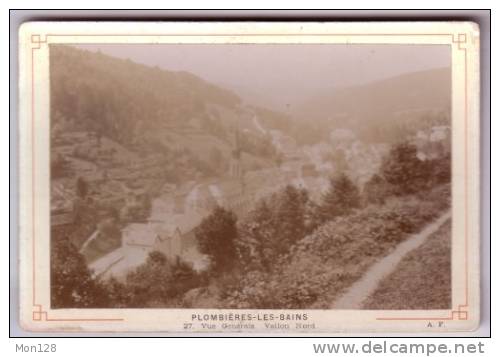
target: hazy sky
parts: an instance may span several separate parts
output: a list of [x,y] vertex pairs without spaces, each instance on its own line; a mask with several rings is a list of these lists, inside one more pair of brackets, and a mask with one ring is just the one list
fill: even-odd
[[120,58],[128,58],[135,62],[176,71],[188,71],[216,84],[223,85],[248,96],[281,104],[298,100],[334,87],[342,87],[360,84],[404,73],[449,66],[451,62],[451,54],[450,47],[445,45],[335,45],[318,44],[298,45],[260,45],[250,44],[228,45],[210,45],[170,44],[148,45],[136,44],[128,45],[117,44],[113,45],[81,45],[77,47],[95,51],[99,50],[103,53]]

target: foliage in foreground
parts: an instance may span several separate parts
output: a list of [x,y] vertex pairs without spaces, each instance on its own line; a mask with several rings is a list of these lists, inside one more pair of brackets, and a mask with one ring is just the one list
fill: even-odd
[[203,305],[214,308],[328,308],[336,296],[358,279],[375,260],[386,254],[399,243],[434,219],[450,205],[450,156],[423,162],[417,159],[415,147],[403,144],[392,149],[380,171],[365,185],[362,195],[345,174],[331,180],[331,186],[319,204],[309,199],[308,191],[289,186],[260,202],[254,210],[238,223],[234,213],[219,206],[195,229],[200,251],[212,259],[212,270],[202,275],[195,273],[191,267],[179,261],[170,261],[160,253],[152,253],[144,264],[128,275],[125,284],[112,279],[104,284],[92,278],[81,256],[69,246],[56,246],[60,250],[53,254],[52,284],[53,305],[59,307],[96,307],[109,305],[115,307],[195,307]]
[[418,231],[426,224],[434,219],[448,206],[449,186],[445,185],[427,193],[424,199],[413,196],[395,197],[383,205],[371,205],[350,215],[339,217],[320,227],[300,241],[287,254],[280,257],[270,270],[255,269],[245,274],[238,287],[229,296],[224,303],[229,307],[248,308],[328,308],[335,296],[357,279],[375,259],[386,254],[409,235]]
[[180,297],[189,290],[199,285],[199,278],[190,265],[178,259],[171,261],[161,252],[154,251],[150,253],[146,262],[127,275],[124,285],[113,279],[108,282],[108,290],[112,292],[112,298],[122,307],[174,307],[178,306]]
[[51,247],[51,308],[75,308],[98,307],[106,307],[109,303],[109,299],[103,286],[93,278],[86,265],[85,259],[67,238],[62,239],[52,242]]
[[218,271],[227,270],[231,268],[234,262],[236,253],[234,244],[237,236],[237,230],[236,225],[237,217],[233,212],[222,207],[217,206],[209,216],[203,219],[199,226],[196,227],[195,234],[200,252],[209,256],[213,270]]

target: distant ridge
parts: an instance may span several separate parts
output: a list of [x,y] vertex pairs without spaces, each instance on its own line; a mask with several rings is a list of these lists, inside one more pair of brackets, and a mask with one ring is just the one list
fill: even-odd
[[330,127],[347,127],[359,132],[366,132],[369,128],[393,126],[399,121],[417,119],[423,116],[436,115],[449,116],[451,104],[451,67],[440,68],[404,74],[382,80],[371,82],[364,85],[345,88],[333,89],[318,96],[311,98],[301,105],[296,115],[303,120],[312,121],[328,122]]

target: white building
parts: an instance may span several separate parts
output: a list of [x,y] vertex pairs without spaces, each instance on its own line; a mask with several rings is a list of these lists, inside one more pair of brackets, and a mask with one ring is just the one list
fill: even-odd
[[197,252],[194,234],[194,228],[200,223],[202,218],[194,213],[186,215],[172,215],[170,222],[160,221],[150,221],[147,223],[132,223],[126,226],[122,231],[122,246],[91,263],[89,267],[93,272],[94,276],[105,278],[114,277],[122,281],[129,272],[146,262],[150,252],[159,251],[173,261],[178,257],[185,261],[193,264],[193,268],[197,270],[201,270],[205,269],[207,263],[202,255]]

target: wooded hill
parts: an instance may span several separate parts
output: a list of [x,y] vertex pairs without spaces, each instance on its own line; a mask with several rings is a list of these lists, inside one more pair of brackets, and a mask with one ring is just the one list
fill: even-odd
[[358,133],[362,139],[373,141],[395,141],[403,139],[405,135],[410,135],[420,128],[436,125],[449,125],[451,102],[451,68],[447,67],[399,75],[386,79],[348,88],[334,88],[308,100],[298,109],[297,114],[303,121],[321,123],[330,128],[348,128]]
[[129,60],[119,59],[102,54],[62,45],[51,45],[50,52],[51,128],[61,132],[76,131],[90,131],[109,138],[134,151],[175,151],[188,149],[201,159],[207,159],[207,155],[215,148],[227,156],[234,147],[235,130],[244,133],[241,144],[245,160],[257,165],[266,165],[276,154],[270,139],[255,127],[252,118],[257,114],[262,125],[269,129],[285,127],[286,117],[260,108],[245,106],[236,94],[212,84],[188,72],[178,72],[142,65]]

